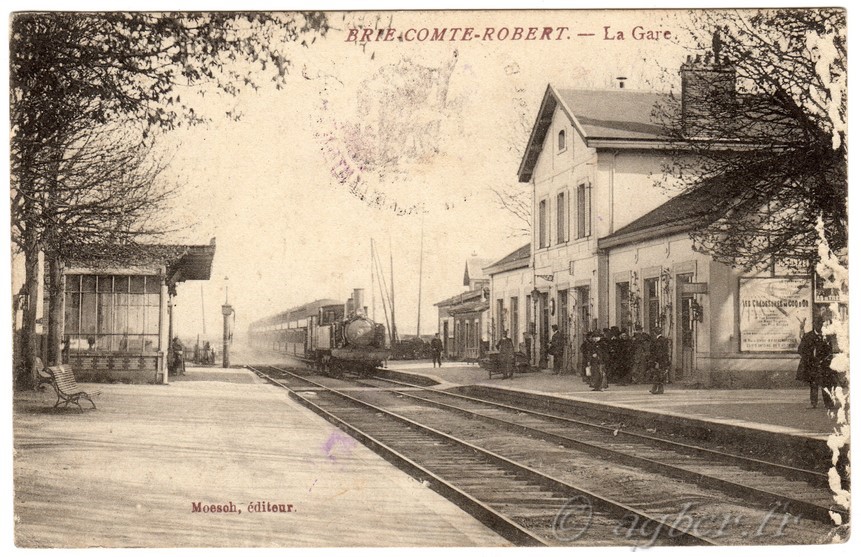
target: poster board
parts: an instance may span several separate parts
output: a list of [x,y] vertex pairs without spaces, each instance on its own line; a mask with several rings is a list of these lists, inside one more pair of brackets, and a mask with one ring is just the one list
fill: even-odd
[[739,335],[741,352],[796,352],[803,327],[811,322],[812,314],[812,287],[810,278],[805,276],[789,276],[785,277],[740,277],[739,282]]

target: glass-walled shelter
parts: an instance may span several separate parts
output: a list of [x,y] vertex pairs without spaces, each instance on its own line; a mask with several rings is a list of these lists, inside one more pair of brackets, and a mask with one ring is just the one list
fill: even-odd
[[209,280],[216,245],[214,240],[208,245],[158,247],[159,251],[170,253],[157,263],[139,264],[113,268],[93,268],[78,264],[71,265],[65,270],[63,341],[63,361],[71,365],[79,381],[100,381],[142,383],[167,383],[168,377],[166,370],[170,355],[170,337],[181,333],[173,329],[169,307],[178,283],[188,280]]
[[85,351],[118,352],[137,355],[156,354],[159,348],[160,303],[163,278],[156,275],[101,275],[67,274],[65,288],[65,336],[69,354]]

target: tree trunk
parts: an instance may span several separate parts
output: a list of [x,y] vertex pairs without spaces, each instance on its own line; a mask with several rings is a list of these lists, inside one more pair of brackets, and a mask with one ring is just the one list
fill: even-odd
[[22,343],[23,366],[19,368],[16,380],[16,387],[21,390],[32,388],[35,384],[35,365],[39,352],[39,340],[36,334],[38,300],[39,290],[39,251],[36,242],[28,242],[25,252],[25,269],[27,300],[22,327],[21,339]]
[[52,256],[48,263],[49,280],[48,285],[48,291],[50,303],[48,317],[47,342],[47,357],[49,366],[62,364],[62,347],[64,320],[64,298],[65,292],[64,263],[60,257]]

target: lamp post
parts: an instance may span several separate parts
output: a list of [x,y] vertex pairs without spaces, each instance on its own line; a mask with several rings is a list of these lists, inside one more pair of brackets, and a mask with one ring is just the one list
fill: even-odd
[[225,277],[225,302],[222,306],[223,324],[223,360],[222,367],[226,368],[230,367],[230,362],[229,345],[230,337],[229,318],[233,313],[233,307],[229,304],[228,293],[228,277]]
[[232,305],[227,304],[222,305],[223,325],[223,362],[222,367],[226,368],[230,367],[229,340],[230,333],[229,324],[229,318],[233,313]]

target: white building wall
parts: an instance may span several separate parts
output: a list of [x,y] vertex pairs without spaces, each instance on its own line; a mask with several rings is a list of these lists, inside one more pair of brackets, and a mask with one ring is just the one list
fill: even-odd
[[[679,234],[672,237],[652,240],[610,249],[608,295],[610,311],[610,324],[620,326],[616,309],[619,305],[616,283],[630,281],[632,289],[639,293],[640,305],[638,324],[645,327],[645,280],[662,276],[662,272],[671,276],[672,293],[669,298],[672,305],[673,324],[666,332],[673,342],[673,369],[680,367],[679,302],[676,277],[680,274],[693,273],[692,282],[707,283],[708,293],[695,295],[694,299],[702,306],[703,320],[693,324],[695,347],[692,374],[684,381],[711,385],[738,386],[757,383],[791,385],[798,359],[794,353],[741,353],[738,335],[739,312],[738,305],[738,284],[742,273],[693,250],[688,234]],[[662,291],[661,306],[668,302]]]
[[[494,329],[490,337],[491,349],[495,349],[495,344],[499,339],[498,324],[502,318],[506,330],[510,330],[511,299],[516,296],[518,300],[517,338],[511,337],[516,349],[524,351],[525,341],[525,335],[529,330],[528,318],[533,308],[527,308],[527,298],[532,290],[532,271],[529,267],[494,274],[491,278],[491,287],[490,310]],[[503,300],[503,315],[499,314],[497,300]]]
[[663,152],[653,150],[649,151],[601,151],[598,156],[599,179],[603,204],[599,216],[600,237],[613,233],[666,202],[672,197],[673,191],[656,183],[662,179],[664,170],[670,161]]

